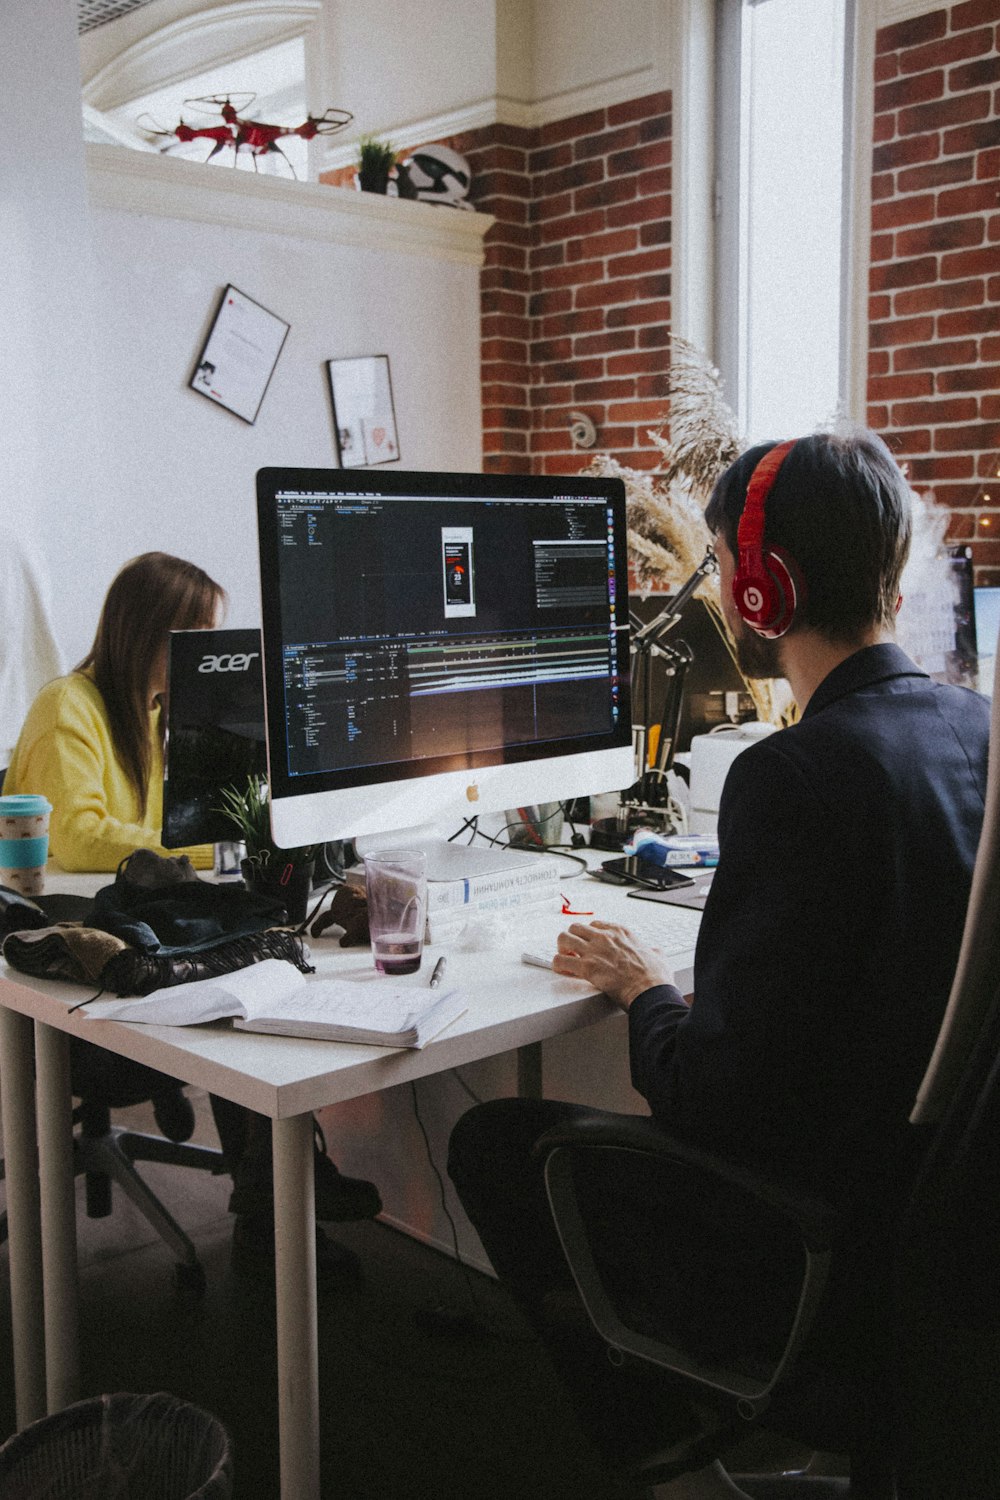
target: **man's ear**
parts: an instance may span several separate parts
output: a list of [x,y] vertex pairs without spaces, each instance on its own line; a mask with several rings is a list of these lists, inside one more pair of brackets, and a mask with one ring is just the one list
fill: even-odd
[[903,596],[900,592],[897,596],[895,607],[895,612],[898,616],[900,609],[903,602]]

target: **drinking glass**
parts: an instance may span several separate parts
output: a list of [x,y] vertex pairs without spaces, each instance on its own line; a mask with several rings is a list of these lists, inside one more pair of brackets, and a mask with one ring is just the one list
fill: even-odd
[[397,977],[420,969],[425,928],[427,900],[426,856],[422,851],[389,850],[364,856],[369,927],[374,964],[379,973]]

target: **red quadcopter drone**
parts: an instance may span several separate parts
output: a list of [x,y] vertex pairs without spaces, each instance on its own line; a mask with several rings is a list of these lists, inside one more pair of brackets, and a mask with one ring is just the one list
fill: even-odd
[[172,130],[163,129],[146,115],[138,122],[147,134],[169,138],[161,150],[165,152],[192,141],[203,139],[213,143],[205,162],[227,148],[232,148],[234,166],[241,151],[248,152],[256,171],[258,158],[275,153],[283,159],[294,177],[294,167],[278,143],[281,139],[293,136],[309,141],[319,135],[331,135],[345,126],[354,118],[350,112],[330,107],[320,116],[308,116],[303,124],[296,126],[275,125],[247,118],[243,115],[256,97],[253,92],[197,97],[184,101],[184,109],[189,107],[197,114],[216,114],[221,117],[221,124],[201,126],[188,125],[183,119]]

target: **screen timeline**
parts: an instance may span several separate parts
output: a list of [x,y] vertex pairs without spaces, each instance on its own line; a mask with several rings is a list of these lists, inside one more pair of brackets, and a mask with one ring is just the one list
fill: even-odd
[[523,500],[298,492],[278,494],[279,580],[288,774],[292,777],[438,758],[462,761],[475,754],[609,734],[619,721],[617,589],[612,511],[603,499],[572,495]]

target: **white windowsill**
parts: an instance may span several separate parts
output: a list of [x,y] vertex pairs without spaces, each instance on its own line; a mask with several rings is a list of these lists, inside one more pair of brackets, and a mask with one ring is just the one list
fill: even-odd
[[92,205],[102,208],[226,225],[242,229],[406,253],[429,258],[481,265],[483,258],[483,237],[493,222],[492,216],[455,209],[198,163],[106,145],[87,144],[86,153],[88,184]]

